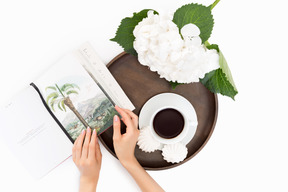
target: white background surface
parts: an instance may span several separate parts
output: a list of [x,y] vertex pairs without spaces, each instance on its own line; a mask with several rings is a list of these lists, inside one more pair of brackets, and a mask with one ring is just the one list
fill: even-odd
[[[151,176],[167,191],[195,191],[200,192],[225,191],[288,191],[287,179],[288,175],[288,142],[287,119],[288,97],[286,72],[287,58],[288,29],[286,24],[288,16],[285,0],[226,1],[222,0],[213,10],[215,22],[214,29],[209,42],[219,44],[228,62],[239,92],[234,101],[227,97],[219,96],[219,113],[216,128],[210,140],[201,152],[188,162],[176,168],[162,171],[150,171]],[[50,65],[66,53],[74,49],[87,40],[91,42],[105,63],[106,63],[123,50],[115,43],[108,40],[113,37],[122,18],[129,16],[145,8],[151,8],[156,10],[173,11],[182,5],[192,1],[169,1],[159,0],[131,1],[127,0],[117,1],[59,0],[55,1],[15,0],[6,1],[2,0],[0,4],[0,19],[1,23],[0,38],[0,77],[1,89],[0,100],[2,104],[32,81]],[[62,164],[41,180],[35,181],[23,168],[10,152],[4,143],[0,139],[0,191],[36,191],[77,191],[79,174],[71,159]],[[116,159],[101,146],[103,157],[101,175],[98,186],[98,191],[139,191],[138,187]],[[209,0],[203,1],[194,1],[208,5],[214,1]]]

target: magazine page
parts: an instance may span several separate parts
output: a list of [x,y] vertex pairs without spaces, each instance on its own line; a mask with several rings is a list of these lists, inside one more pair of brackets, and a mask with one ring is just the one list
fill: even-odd
[[38,94],[32,86],[30,86],[21,92],[6,105],[0,109],[0,118],[1,124],[0,128],[1,132],[1,136],[11,150],[28,171],[36,178],[40,178],[46,174],[66,159],[71,155],[71,149],[73,145],[58,125],[45,108]]
[[71,140],[75,140],[80,134],[82,130],[87,128],[88,126],[93,129],[96,129],[98,135],[100,134],[108,128],[112,126],[113,122],[113,118],[115,114],[118,114],[114,107],[113,103],[87,72],[79,62],[79,59],[72,53],[65,56],[55,64],[38,79],[34,83],[38,88],[40,90],[41,94],[49,108],[63,126],[65,130],[69,135]]
[[129,99],[123,90],[117,82],[106,66],[102,61],[89,42],[87,42],[80,46],[74,53],[78,58],[80,62],[82,65],[91,76],[100,86],[112,101],[117,105],[123,108],[128,109],[132,111],[136,108],[135,107]]

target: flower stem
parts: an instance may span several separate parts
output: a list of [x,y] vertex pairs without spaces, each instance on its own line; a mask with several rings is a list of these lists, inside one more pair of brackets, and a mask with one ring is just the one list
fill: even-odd
[[215,0],[213,4],[211,6],[211,10],[218,4],[220,0]]

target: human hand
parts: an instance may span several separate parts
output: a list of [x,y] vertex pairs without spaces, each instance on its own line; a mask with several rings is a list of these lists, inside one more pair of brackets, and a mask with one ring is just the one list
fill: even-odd
[[117,106],[115,106],[115,108],[119,113],[122,117],[122,120],[125,124],[127,128],[126,127],[126,132],[125,134],[121,134],[121,125],[120,118],[116,115],[114,116],[113,127],[114,132],[113,135],[113,143],[115,151],[116,154],[121,163],[124,167],[128,164],[136,160],[134,153],[137,140],[139,135],[138,124],[138,116],[136,115],[131,111],[127,109],[123,109]]
[[122,117],[122,121],[126,124],[126,134],[121,134],[121,125],[119,117],[116,115],[114,116],[113,127],[114,132],[113,135],[113,141],[115,152],[117,156],[121,163],[126,169],[134,179],[142,191],[149,192],[151,191],[156,192],[162,192],[164,191],[161,187],[144,169],[139,163],[135,157],[134,153],[136,144],[139,136],[140,131],[138,129],[138,116],[129,110],[125,109],[122,109],[116,105],[115,108],[119,113]]
[[86,131],[86,137],[85,134],[85,130],[83,130],[81,134],[79,136],[74,143],[73,149],[72,150],[72,154],[73,160],[80,172],[80,190],[78,191],[95,191],[98,182],[101,165],[102,159],[102,155],[100,149],[96,132],[96,130],[93,130],[92,136],[91,133],[91,129],[88,127]]

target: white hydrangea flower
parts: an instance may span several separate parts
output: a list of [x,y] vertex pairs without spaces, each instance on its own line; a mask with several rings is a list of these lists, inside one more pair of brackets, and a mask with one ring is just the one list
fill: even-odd
[[135,28],[133,32],[135,40],[133,45],[138,54],[138,59],[141,64],[149,67],[151,71],[155,71],[159,74],[161,78],[164,78],[169,81],[176,81],[179,83],[184,83],[199,82],[199,78],[203,78],[206,73],[219,68],[219,56],[216,50],[209,50],[203,45],[201,41],[199,28],[193,24],[188,24],[181,28],[181,33],[184,39],[182,39],[177,26],[172,20],[172,15],[154,15],[152,10],[148,12],[148,17],[143,19]]

